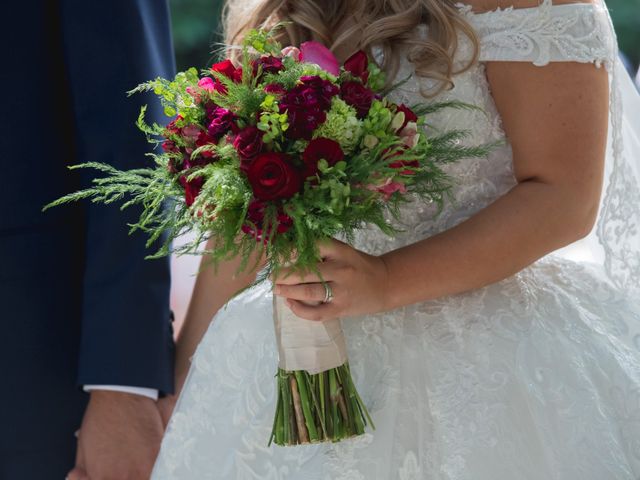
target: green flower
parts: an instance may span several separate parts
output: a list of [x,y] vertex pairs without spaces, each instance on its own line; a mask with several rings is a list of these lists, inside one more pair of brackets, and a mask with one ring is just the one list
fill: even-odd
[[282,140],[284,132],[288,129],[288,116],[286,112],[280,113],[276,98],[272,95],[267,95],[260,106],[263,111],[260,116],[259,120],[257,124],[257,128],[264,132],[263,141],[266,143],[270,143],[276,140]]
[[314,133],[313,138],[325,137],[337,141],[343,150],[347,155],[353,152],[354,148],[358,146],[362,137],[362,121],[358,119],[354,108],[348,105],[338,97],[333,97],[330,110],[327,113],[326,121],[317,128]]
[[389,134],[388,131],[394,116],[393,112],[387,107],[385,102],[380,100],[374,100],[372,104],[369,112],[363,121],[363,125],[365,134],[374,136],[379,138],[383,138]]

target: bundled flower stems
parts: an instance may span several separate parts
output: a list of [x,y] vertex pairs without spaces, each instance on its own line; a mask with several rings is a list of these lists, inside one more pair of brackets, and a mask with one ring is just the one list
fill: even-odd
[[[457,130],[428,136],[425,117],[440,108],[472,108],[462,104],[406,105],[394,103],[387,95],[392,91],[379,67],[360,50],[341,65],[328,49],[315,41],[283,49],[275,39],[278,31],[253,31],[245,37],[240,66],[227,59],[200,74],[194,69],[179,73],[173,80],[159,78],[139,86],[132,92],[153,91],[159,96],[167,116],[173,118],[166,126],[145,124],[143,108],[137,124],[162,151],[150,153],[150,164],[146,168],[122,171],[105,164],[89,163],[71,168],[94,168],[100,172],[90,188],[64,196],[49,206],[85,199],[108,204],[123,201],[122,208],[138,205],[143,213],[131,231],[141,230],[149,235],[149,245],[166,240],[152,258],[170,254],[173,239],[192,231],[194,240],[175,249],[177,253],[202,253],[215,264],[238,256],[241,270],[256,267],[249,259],[266,256],[268,263],[255,282],[266,281],[287,265],[301,272],[316,272],[320,257],[318,243],[337,236],[351,241],[357,229],[373,224],[391,236],[396,232],[388,220],[398,216],[400,204],[416,199],[441,205],[450,194],[451,182],[442,167],[461,158],[485,155],[489,147],[463,147],[459,141],[465,133]],[[274,321],[280,361],[277,376],[277,404],[270,444],[289,445],[338,440],[362,434],[373,423],[351,375],[340,321],[313,322],[294,316],[279,297],[274,297]],[[215,248],[201,252],[197,248],[207,239]]]

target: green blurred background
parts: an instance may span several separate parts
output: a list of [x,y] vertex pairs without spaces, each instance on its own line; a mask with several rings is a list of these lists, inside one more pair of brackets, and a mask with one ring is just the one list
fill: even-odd
[[[181,71],[191,66],[204,67],[210,64],[214,58],[211,52],[215,50],[215,43],[221,41],[219,20],[223,2],[219,0],[169,0],[172,11],[174,38],[178,67]],[[640,0],[608,0],[607,3],[611,12],[618,35],[621,48],[636,70],[640,62]]]

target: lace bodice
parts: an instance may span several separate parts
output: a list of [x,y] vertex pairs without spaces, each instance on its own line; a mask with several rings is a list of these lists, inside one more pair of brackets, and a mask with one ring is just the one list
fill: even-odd
[[[428,120],[430,127],[426,133],[459,129],[468,131],[468,136],[463,142],[469,145],[502,142],[487,158],[469,159],[445,167],[446,172],[454,179],[453,200],[446,203],[440,215],[436,206],[415,201],[405,206],[401,214],[402,222],[395,224],[404,231],[392,239],[373,229],[365,229],[358,234],[355,247],[377,254],[412,243],[455,226],[487,206],[516,185],[513,173],[511,148],[502,128],[501,121],[486,78],[484,61],[528,61],[540,66],[556,61],[573,61],[608,66],[614,57],[614,41],[609,33],[607,12],[601,7],[589,4],[553,5],[547,0],[539,7],[519,10],[509,9],[474,15],[468,6],[459,5],[460,10],[477,32],[480,43],[480,62],[465,72],[454,77],[454,87],[439,95],[434,101],[456,100],[479,107],[477,111],[448,109],[432,115]],[[409,105],[426,102],[420,88],[430,88],[430,80],[417,78],[412,79],[390,95],[393,100]],[[471,42],[461,34],[455,61],[462,66],[473,54]],[[412,64],[405,58],[401,58],[398,79],[414,74]]]

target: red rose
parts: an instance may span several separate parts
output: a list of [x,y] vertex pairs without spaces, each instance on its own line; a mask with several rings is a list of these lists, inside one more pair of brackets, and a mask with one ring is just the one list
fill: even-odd
[[242,68],[236,68],[230,60],[226,58],[226,60],[214,64],[211,68],[212,71],[220,73],[230,79],[236,83],[241,82],[242,78]]
[[368,69],[368,59],[366,53],[361,50],[354,54],[345,61],[344,66],[345,71],[350,72],[353,76],[361,79],[365,83],[367,82],[369,74]]
[[253,160],[260,152],[263,146],[263,140],[262,142],[263,133],[255,126],[247,126],[238,133],[234,139],[233,144],[241,159],[241,168],[246,171],[251,160]]
[[397,112],[403,112],[405,115],[405,119],[403,124],[397,131],[399,132],[403,130],[409,122],[416,122],[418,119],[417,115],[413,112],[410,108],[403,104],[399,104],[397,107]]
[[202,188],[204,181],[203,177],[198,177],[193,179],[189,181],[186,176],[182,175],[179,179],[180,184],[182,185],[185,190],[185,202],[188,208],[192,206],[196,198],[199,194]]
[[324,137],[320,137],[310,141],[302,155],[305,166],[304,173],[304,178],[315,176],[318,172],[318,162],[322,159],[326,160],[331,167],[344,159],[344,154],[338,142]]
[[265,201],[290,198],[301,190],[303,180],[300,174],[292,164],[286,154],[274,152],[260,154],[249,166],[247,172],[247,176],[256,198]]
[[340,97],[348,104],[356,109],[357,115],[360,118],[364,118],[367,114],[371,106],[374,96],[373,92],[361,83],[356,81],[349,81],[342,84],[340,90]]

